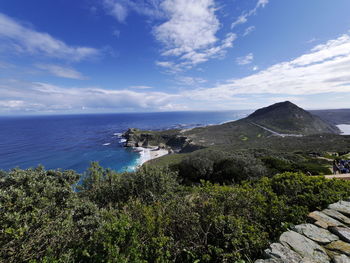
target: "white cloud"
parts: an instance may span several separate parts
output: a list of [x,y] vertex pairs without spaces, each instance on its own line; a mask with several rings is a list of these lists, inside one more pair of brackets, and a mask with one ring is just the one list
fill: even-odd
[[38,68],[49,72],[55,76],[65,78],[83,80],[88,78],[86,77],[79,72],[74,69],[70,67],[65,67],[57,65],[51,64],[36,64],[37,69]]
[[162,44],[161,55],[168,58],[163,61],[155,62],[159,66],[167,68],[169,72],[176,72],[191,68],[196,65],[207,61],[213,58],[220,58],[224,56],[227,49],[232,47],[235,39],[236,35],[231,32],[218,35],[222,25],[215,13],[217,9],[215,5],[215,0],[102,0],[107,13],[115,17],[119,22],[124,23],[129,12],[134,11],[140,14],[145,15],[153,21],[158,20],[152,31],[155,39]]
[[101,110],[108,111],[135,111],[154,110],[152,111],[162,110],[170,105],[176,105],[170,102],[180,96],[178,95],[160,92],[139,92],[127,90],[109,90],[95,87],[81,88],[72,87],[68,88],[40,82],[32,83],[18,81],[10,80],[0,86],[0,113],[9,112],[22,112],[26,111],[39,112],[48,112],[52,111],[57,112],[62,111],[66,112],[73,111],[78,111],[83,108],[89,111],[94,112]]
[[331,40],[324,44],[316,46],[310,52],[290,61],[279,63],[259,72],[244,78],[230,80],[213,88],[204,89],[200,89],[195,92],[209,99],[218,94],[215,98],[219,97],[222,100],[229,100],[233,97],[239,94],[276,94],[305,95],[339,92],[350,93],[350,35],[344,35],[336,39]]
[[99,55],[99,50],[90,47],[78,46],[70,46],[62,41],[55,38],[46,33],[36,31],[22,25],[13,19],[5,15],[0,13],[0,31],[1,49],[7,51],[14,51],[18,53],[37,54],[45,56],[69,60],[78,61]]
[[[48,111],[73,111],[78,109],[85,108],[92,112],[102,109],[106,111],[145,111],[193,109],[222,109],[259,107],[268,103],[288,99],[302,102],[304,107],[322,108],[326,107],[335,108],[348,105],[350,90],[350,35],[344,35],[315,47],[305,54],[289,61],[278,63],[246,77],[229,80],[212,88],[195,88],[191,90],[183,90],[173,94],[164,92],[155,92],[142,88],[137,91],[127,90],[111,90],[93,87],[81,88],[73,87],[69,88],[56,86],[46,83],[30,83],[13,80],[0,80],[0,112],[33,111],[43,112]],[[184,76],[181,80],[190,84],[204,80]],[[339,96],[339,92],[344,99],[333,101],[329,100],[335,96]]]
[[[215,14],[216,9],[214,0],[165,0],[160,6],[168,18],[167,21],[159,25],[154,28],[154,34],[157,40],[163,44],[164,48],[162,56],[174,57],[178,59],[175,64],[179,70],[191,68],[193,66],[207,61],[212,58],[222,57],[225,53],[226,49],[231,48],[236,37],[234,33],[227,33],[221,41],[217,36],[221,24]],[[166,67],[170,66],[168,60],[166,64],[158,64]]]
[[266,6],[269,2],[269,0],[258,0],[258,1],[254,8],[248,11],[242,13],[231,25],[231,27],[232,29],[237,26],[241,24],[243,24],[247,22],[249,17],[256,14],[257,10],[262,7],[262,8]]
[[134,11],[140,14],[148,16],[151,18],[159,18],[163,16],[163,12],[161,11],[159,6],[162,0],[103,0],[102,2],[105,10],[108,14],[112,16],[120,23],[125,23],[126,19],[130,12],[130,11]]
[[117,21],[123,23],[125,20],[128,14],[128,8],[126,4],[122,1],[110,0],[104,0],[103,2],[108,13],[117,19]]
[[253,62],[254,57],[253,53],[250,53],[245,56],[241,57],[239,57],[237,58],[236,61],[238,65],[245,65],[249,64]]
[[232,29],[237,26],[241,24],[243,24],[247,22],[249,20],[247,19],[249,15],[248,14],[250,13],[248,13],[240,15],[232,24],[231,27]]
[[265,7],[269,2],[269,0],[259,0],[257,4],[258,9],[260,7]]
[[132,86],[128,88],[135,89],[139,89],[143,90],[148,89],[153,89],[153,87],[147,86]]
[[169,20],[155,28],[154,32],[157,39],[165,45],[165,50],[162,55],[173,55],[178,56],[199,49],[206,48],[218,41],[215,35],[219,28],[220,24],[215,15],[214,1],[210,0],[165,0],[161,5],[164,11],[168,15]]
[[199,85],[207,82],[207,80],[202,78],[197,77],[185,76],[178,76],[176,79],[179,84],[183,84],[189,86],[197,86]]
[[243,35],[243,36],[247,36],[251,33],[256,29],[255,26],[251,26],[247,28],[246,29]]

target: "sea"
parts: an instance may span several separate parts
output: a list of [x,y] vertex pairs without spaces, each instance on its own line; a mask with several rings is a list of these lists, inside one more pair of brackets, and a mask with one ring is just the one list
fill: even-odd
[[47,169],[60,169],[64,170],[71,169],[79,173],[86,171],[92,161],[97,161],[102,166],[120,172],[134,170],[140,162],[140,154],[131,148],[125,148],[122,133],[129,128],[137,128],[147,130],[183,129],[218,124],[242,118],[248,115],[252,111],[226,111],[222,112],[177,112],[143,113],[97,114],[84,115],[32,116],[0,117],[0,170],[9,170],[15,168],[27,169],[42,165]]

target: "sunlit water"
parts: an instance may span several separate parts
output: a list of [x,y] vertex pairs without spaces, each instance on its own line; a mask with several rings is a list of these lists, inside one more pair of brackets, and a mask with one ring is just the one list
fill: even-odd
[[71,169],[81,172],[85,171],[91,161],[97,161],[104,167],[119,171],[132,170],[138,162],[139,154],[122,146],[120,135],[130,127],[154,130],[174,128],[187,128],[220,123],[241,118],[247,115],[249,111],[227,111],[225,112],[189,112],[155,113],[114,114],[94,115],[39,116],[33,117],[0,117],[0,169],[7,170],[16,167],[24,168],[35,167],[40,164],[44,165],[47,169]]

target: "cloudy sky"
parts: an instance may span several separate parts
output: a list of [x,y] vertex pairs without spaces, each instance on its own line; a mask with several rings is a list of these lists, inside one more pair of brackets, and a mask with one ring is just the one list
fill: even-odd
[[54,1],[40,0],[1,0],[0,5],[0,115],[15,114],[55,114],[78,113],[200,110],[254,109],[280,101],[289,100],[308,109],[337,108],[350,108],[350,0],[141,0],[58,0]]

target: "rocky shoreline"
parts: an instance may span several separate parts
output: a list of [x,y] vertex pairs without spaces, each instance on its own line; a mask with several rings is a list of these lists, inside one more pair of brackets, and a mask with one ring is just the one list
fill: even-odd
[[202,146],[197,145],[190,139],[182,134],[182,130],[176,130],[154,131],[144,131],[134,128],[130,128],[121,136],[126,140],[125,147],[136,147],[149,148],[153,149],[156,147],[163,150],[168,150],[168,154],[178,153],[191,152],[203,148]]

